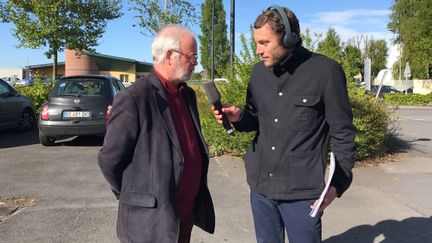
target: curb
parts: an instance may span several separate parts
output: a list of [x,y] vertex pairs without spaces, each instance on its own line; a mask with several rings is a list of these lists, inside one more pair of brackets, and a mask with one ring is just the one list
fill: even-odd
[[432,109],[432,105],[411,105],[413,106],[407,105],[389,105],[388,107],[393,110],[402,109],[423,109],[421,110],[428,109]]

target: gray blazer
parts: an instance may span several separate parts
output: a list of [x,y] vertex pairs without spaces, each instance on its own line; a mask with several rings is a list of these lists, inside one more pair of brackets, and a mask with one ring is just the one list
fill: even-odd
[[[150,72],[146,79],[138,81],[116,95],[108,124],[103,146],[98,155],[98,162],[103,174],[111,186],[112,190],[119,201],[119,208],[117,226],[117,233],[121,242],[177,242],[179,230],[179,223],[176,199],[177,191],[183,168],[184,160],[176,131],[168,105],[164,89],[154,72]],[[197,108],[195,91],[186,86],[184,90],[187,103],[198,135],[200,148],[203,160],[201,184],[196,203],[195,214],[196,218],[195,225],[210,233],[214,233],[215,223],[215,216],[212,200],[207,185],[207,176],[209,159],[208,152],[201,130]]]

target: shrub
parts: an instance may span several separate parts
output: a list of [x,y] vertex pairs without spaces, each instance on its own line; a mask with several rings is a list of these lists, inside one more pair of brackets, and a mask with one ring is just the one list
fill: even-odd
[[432,93],[431,93],[427,95],[417,94],[413,94],[411,93],[406,95],[402,93],[386,93],[388,94],[384,94],[384,99],[385,103],[393,105],[427,105],[431,103],[432,103]]
[[396,128],[396,121],[393,114],[382,101],[376,99],[370,94],[366,94],[360,89],[356,89],[353,83],[349,83],[349,95],[353,113],[353,123],[357,130],[355,141],[357,150],[356,160],[359,160],[374,157],[382,156],[388,152],[389,144],[388,145],[389,139],[393,134]]
[[29,98],[32,102],[35,108],[35,112],[38,113],[40,108],[46,101],[48,97],[52,87],[51,83],[47,85],[43,83],[41,78],[37,77],[36,76],[34,84],[29,86],[16,86],[15,89],[21,94]]
[[[244,133],[236,132],[234,137],[228,135],[224,128],[218,123],[214,117],[211,109],[211,105],[207,101],[203,89],[200,84],[191,84],[190,86],[196,91],[197,95],[198,108],[199,110],[203,135],[208,143],[211,155],[221,155],[225,153],[228,153],[239,156],[244,155],[255,133]],[[222,93],[226,88],[226,84],[218,83],[218,88]],[[224,99],[222,101],[223,103],[230,102]],[[223,94],[222,97],[226,97]]]

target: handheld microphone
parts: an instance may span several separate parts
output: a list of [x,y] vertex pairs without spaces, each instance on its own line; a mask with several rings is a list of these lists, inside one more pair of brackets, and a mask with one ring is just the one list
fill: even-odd
[[209,103],[213,105],[214,105],[215,109],[219,111],[219,112],[222,116],[223,126],[227,132],[229,136],[234,136],[234,131],[225,113],[222,112],[222,105],[220,101],[221,96],[216,86],[213,81],[209,81],[207,82],[203,82],[203,87]]

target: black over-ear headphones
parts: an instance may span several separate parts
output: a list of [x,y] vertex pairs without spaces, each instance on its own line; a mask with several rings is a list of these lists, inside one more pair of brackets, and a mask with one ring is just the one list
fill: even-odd
[[291,31],[290,23],[288,18],[285,12],[281,7],[277,5],[274,5],[270,7],[266,10],[271,10],[278,15],[278,16],[282,22],[285,28],[285,33],[282,39],[282,42],[285,47],[290,49],[295,48],[299,40],[297,33]]

